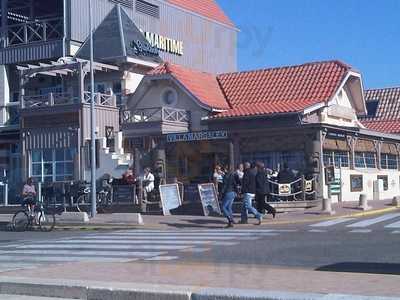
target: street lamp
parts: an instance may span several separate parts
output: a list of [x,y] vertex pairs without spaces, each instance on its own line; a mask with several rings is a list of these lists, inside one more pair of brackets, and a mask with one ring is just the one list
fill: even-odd
[[91,216],[92,218],[96,216],[96,165],[96,145],[95,140],[96,136],[95,129],[96,123],[95,117],[95,112],[94,81],[94,70],[93,66],[94,62],[93,35],[93,27],[92,4],[92,0],[89,0],[89,17],[90,39],[90,71],[91,89],[90,93],[91,97],[90,107],[91,119]]

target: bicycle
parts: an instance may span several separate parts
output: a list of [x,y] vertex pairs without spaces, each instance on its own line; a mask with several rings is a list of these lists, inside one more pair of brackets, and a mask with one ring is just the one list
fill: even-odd
[[47,211],[44,207],[42,202],[38,202],[35,206],[34,211],[32,211],[31,206],[27,204],[23,204],[23,209],[15,213],[12,220],[12,227],[14,231],[25,231],[28,229],[32,229],[36,226],[38,226],[42,232],[49,232],[53,230],[55,226],[55,214]]
[[[72,206],[75,207],[78,212],[84,212],[89,213],[91,205],[89,197],[91,192],[90,186],[86,183],[79,186],[76,196],[74,198]],[[103,188],[98,192],[96,194],[96,200],[97,208],[98,212],[103,212],[110,208],[112,204],[112,199],[110,189]]]

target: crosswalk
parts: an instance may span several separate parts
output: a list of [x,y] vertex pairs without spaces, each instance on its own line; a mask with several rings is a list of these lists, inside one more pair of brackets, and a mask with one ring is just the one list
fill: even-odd
[[29,268],[34,268],[46,264],[58,264],[72,262],[113,262],[148,261],[148,262],[177,260],[187,253],[203,253],[209,251],[214,247],[226,247],[233,246],[246,241],[262,239],[277,235],[286,231],[261,229],[253,230],[249,229],[221,230],[181,230],[169,231],[143,229],[91,234],[51,240],[34,241],[0,245],[0,272]]
[[383,215],[359,220],[355,218],[348,217],[338,218],[309,225],[312,229],[309,230],[309,232],[325,232],[329,229],[334,228],[348,229],[348,232],[353,233],[368,233],[373,232],[373,228],[379,227],[383,227],[384,230],[388,230],[394,234],[398,234],[400,231],[400,213],[390,213]]

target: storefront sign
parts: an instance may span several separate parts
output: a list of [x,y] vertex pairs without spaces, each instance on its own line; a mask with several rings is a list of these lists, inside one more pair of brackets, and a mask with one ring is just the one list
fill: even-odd
[[206,216],[208,216],[212,214],[216,214],[221,215],[221,210],[219,204],[218,197],[216,192],[215,185],[212,183],[209,183],[205,184],[199,184],[198,187],[200,197],[205,217]]
[[305,180],[304,188],[305,192],[308,192],[309,193],[313,191],[313,180]]
[[160,196],[162,204],[163,212],[164,215],[171,215],[170,210],[175,209],[182,205],[178,184],[170,184],[166,185],[161,185],[159,186]]
[[143,43],[142,41],[138,40],[133,40],[135,41],[132,41],[130,46],[133,48],[135,55],[141,55],[145,56],[156,57],[159,55],[158,50],[157,48],[150,45],[151,44]]
[[170,143],[178,142],[193,141],[213,140],[226,139],[228,138],[228,132],[226,131],[205,131],[201,132],[184,133],[172,134],[168,134],[167,137],[167,142]]
[[278,192],[280,196],[289,196],[291,193],[291,185],[289,184],[279,184],[278,187]]
[[183,55],[183,41],[176,40],[171,38],[165,37],[161,35],[154,33],[148,32],[144,32],[142,31],[146,39],[147,39],[151,46],[161,51],[181,56]]

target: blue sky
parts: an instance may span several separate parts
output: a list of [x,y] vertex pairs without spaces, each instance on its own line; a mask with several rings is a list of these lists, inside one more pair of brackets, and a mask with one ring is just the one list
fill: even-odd
[[312,61],[339,59],[351,65],[362,73],[365,87],[368,88],[400,86],[400,0],[271,0],[217,0],[225,11],[240,29],[238,45],[238,59],[239,69],[243,70],[297,64]]

